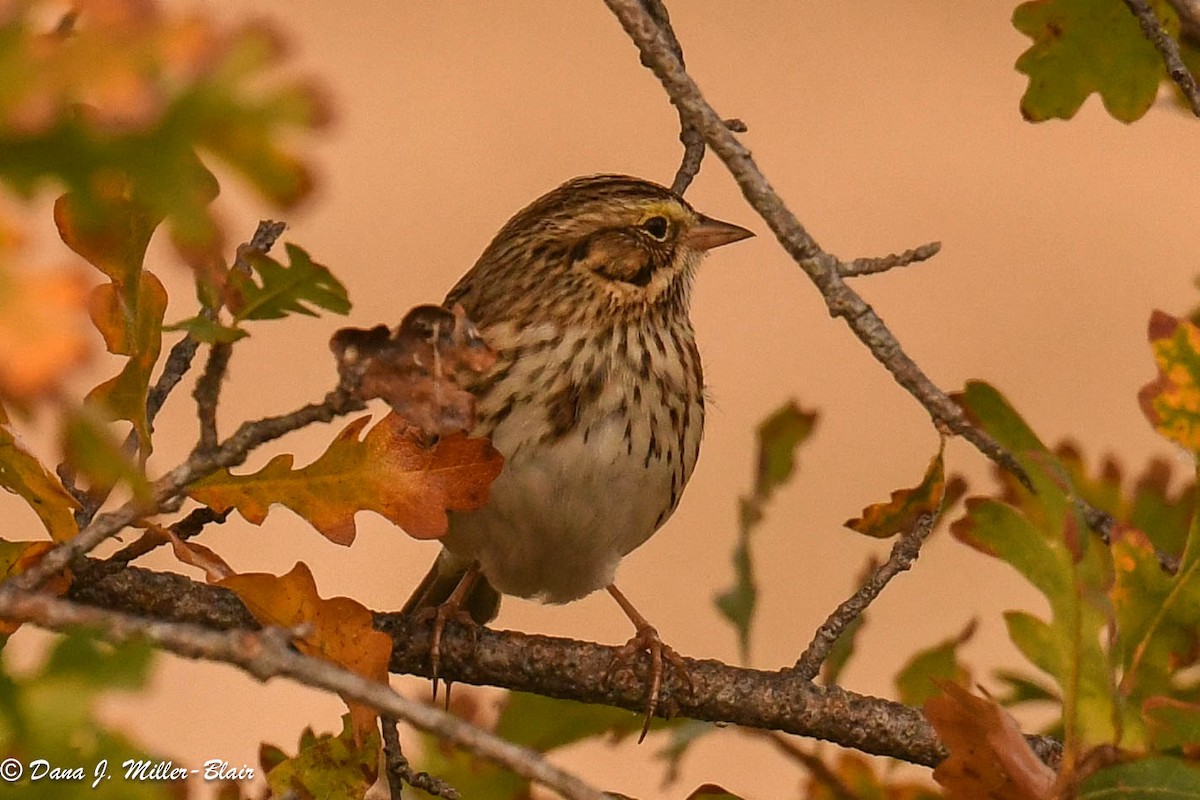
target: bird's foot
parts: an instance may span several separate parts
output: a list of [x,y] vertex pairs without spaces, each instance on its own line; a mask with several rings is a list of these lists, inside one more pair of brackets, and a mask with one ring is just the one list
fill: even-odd
[[650,655],[650,678],[645,719],[638,742],[642,742],[647,735],[651,721],[658,707],[662,691],[664,676],[668,666],[687,684],[689,695],[694,697],[695,687],[683,658],[672,648],[662,641],[657,631],[651,624],[638,625],[636,634],[614,655],[602,678],[602,685],[606,687],[615,673],[624,665],[634,670],[633,662],[640,653],[645,652]]
[[[441,641],[447,622],[453,621],[467,628],[470,634],[473,648],[477,642],[479,626],[465,608],[452,598],[441,604],[421,609],[416,613],[416,621],[420,624],[426,624],[432,621],[432,628],[429,653],[433,701],[437,700],[440,675]],[[450,680],[444,680],[445,688],[445,703],[448,710],[450,698]]]

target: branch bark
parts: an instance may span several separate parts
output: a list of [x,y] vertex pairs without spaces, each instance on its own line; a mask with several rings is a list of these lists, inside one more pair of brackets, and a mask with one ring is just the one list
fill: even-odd
[[[844,746],[931,767],[945,758],[945,749],[919,709],[833,687],[820,687],[785,670],[773,672],[728,666],[713,660],[685,660],[696,689],[693,696],[683,686],[668,680],[660,714],[774,730],[822,739]],[[478,630],[478,636],[451,622],[442,637],[440,676],[456,682],[495,686],[558,698],[611,705],[640,714],[645,710],[644,677],[621,671],[602,689],[600,679],[620,647],[509,631]],[[155,619],[193,623],[217,630],[258,629],[258,625],[233,592],[191,581],[184,576],[86,559],[75,566],[76,580],[66,596],[73,601]],[[393,638],[392,672],[429,677],[429,627],[400,614],[376,613],[375,626]],[[1051,756],[1058,743],[1036,736],[1031,741],[1043,759]]]

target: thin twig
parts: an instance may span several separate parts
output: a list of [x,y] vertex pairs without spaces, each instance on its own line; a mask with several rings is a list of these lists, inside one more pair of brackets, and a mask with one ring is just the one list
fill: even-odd
[[930,259],[941,250],[941,242],[931,242],[924,245],[895,254],[891,254],[883,257],[867,258],[860,258],[840,265],[839,270],[842,277],[854,277],[878,273]]
[[707,101],[675,55],[659,27],[638,0],[605,0],[663,85],[671,100],[704,134],[707,144],[724,162],[750,204],[768,224],[783,247],[812,280],[824,298],[831,315],[842,318],[902,387],[909,391],[933,417],[1019,478],[1026,487],[1032,484],[1019,462],[988,434],[972,425],[958,406],[926,376],[917,364],[904,352],[895,337],[866,302],[843,282],[838,259],[821,249],[765,178],[749,153]]
[[[685,146],[682,160],[670,187],[675,194],[682,196],[700,170],[705,151],[705,142],[703,134],[686,116],[679,108],[680,126],[679,140]],[[645,13],[655,21],[672,51],[682,65],[684,62],[683,51],[670,23],[668,10],[662,0],[639,0]],[[652,65],[642,57],[642,64],[648,68]]]
[[436,708],[404,698],[384,683],[359,676],[333,663],[306,656],[291,649],[289,632],[276,628],[259,631],[216,632],[195,625],[150,621],[126,614],[82,606],[46,595],[0,587],[0,616],[7,620],[29,622],[54,631],[83,626],[99,631],[104,638],[114,641],[140,639],[185,657],[234,664],[262,681],[278,676],[290,678],[305,685],[326,690],[363,703],[497,763],[523,777],[546,786],[568,798],[583,800],[604,800],[604,794],[546,761],[539,753],[512,744]]
[[1144,35],[1159,52],[1170,76],[1186,98],[1194,115],[1200,118],[1200,89],[1195,78],[1182,59],[1178,43],[1164,30],[1160,21],[1145,0],[1124,0],[1126,5],[1137,19]]
[[914,527],[899,538],[894,545],[887,561],[878,567],[864,585],[851,597],[838,606],[818,630],[813,639],[792,669],[793,674],[805,680],[813,680],[833,647],[848,625],[861,615],[880,593],[890,580],[901,572],[909,569],[918,556],[922,545],[932,531],[936,517],[932,514],[923,514],[918,519]]
[[72,560],[91,551],[102,542],[142,517],[154,514],[179,495],[188,484],[218,469],[237,465],[243,462],[249,453],[260,445],[315,422],[327,422],[338,416],[363,409],[365,405],[342,386],[328,394],[322,402],[309,404],[288,414],[244,423],[214,451],[207,453],[194,453],[184,462],[153,483],[149,503],[133,499],[111,512],[99,515],[77,535],[48,553],[30,569],[5,581],[0,588],[10,584],[21,589],[33,589],[70,564]]
[[[169,526],[171,532],[184,541],[199,534],[206,525],[214,522],[223,524],[230,511],[218,512],[206,506],[201,506],[194,509],[185,517]],[[169,539],[163,536],[160,529],[153,528],[146,531],[136,540],[109,557],[109,561],[120,563],[128,563],[150,552],[163,544],[168,543]]]
[[392,800],[403,800],[403,784],[408,784],[423,791],[432,796],[445,798],[449,800],[458,800],[460,793],[448,783],[425,772],[414,772],[406,757],[402,754],[396,718],[381,714],[380,721],[383,743],[384,767]]
[[216,415],[221,387],[232,353],[232,344],[219,342],[210,346],[209,356],[204,371],[194,387],[193,396],[197,405],[197,415],[200,425],[200,434],[196,449],[200,452],[210,452],[216,448],[219,442]]

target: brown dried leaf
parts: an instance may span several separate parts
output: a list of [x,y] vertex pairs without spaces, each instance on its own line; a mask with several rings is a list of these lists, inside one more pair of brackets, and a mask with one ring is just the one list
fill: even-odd
[[475,422],[475,398],[464,387],[476,376],[493,366],[496,358],[460,305],[451,311],[438,306],[425,305],[412,308],[393,333],[381,325],[368,330],[349,328],[338,331],[330,342],[343,382],[356,388],[356,395],[361,399],[381,398],[427,437],[442,436],[472,430]]
[[426,447],[414,438],[406,422],[393,413],[378,422],[361,441],[359,435],[371,419],[365,416],[347,425],[317,461],[299,469],[292,469],[293,458],[289,453],[274,457],[260,472],[237,476],[224,469],[190,486],[188,495],[220,512],[234,507],[250,522],[261,525],[271,505],[278,502],[294,510],[334,543],[349,545],[356,536],[354,517],[359,510],[374,510],[418,539],[440,538],[448,529],[447,510],[474,510],[486,504],[490,484],[499,473],[504,460],[486,439],[453,435]]
[[236,574],[225,561],[210,548],[200,544],[186,542],[170,529],[155,525],[151,525],[150,530],[171,543],[172,549],[177,559],[183,563],[200,568],[205,572],[207,581],[212,584]]
[[[262,573],[235,574],[213,582],[236,593],[255,617],[264,625],[295,629],[302,626],[306,632],[295,640],[296,647],[307,655],[330,661],[369,679],[386,683],[392,647],[391,638],[373,627],[373,616],[370,610],[351,598],[339,597],[324,599],[319,596],[311,571],[303,562],[299,562],[283,577]],[[376,714],[371,707],[347,700],[355,727],[355,739],[361,745],[375,728]]]
[[[56,543],[45,541],[13,541],[0,540],[0,582],[25,572],[37,563],[50,551],[56,548]],[[50,578],[41,585],[40,590],[58,596],[65,594],[73,579],[70,569],[65,569]],[[20,627],[21,622],[13,622],[0,618],[0,637],[10,635]]]
[[948,758],[935,768],[933,778],[946,789],[947,800],[1050,800],[1054,795],[1055,773],[1039,760],[1027,743],[1015,720],[992,699],[980,697],[953,683],[943,681],[938,684],[944,693],[926,700],[923,711],[950,752]]

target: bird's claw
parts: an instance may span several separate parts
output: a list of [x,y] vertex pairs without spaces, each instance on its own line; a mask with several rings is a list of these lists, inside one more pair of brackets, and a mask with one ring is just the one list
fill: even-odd
[[666,668],[668,664],[687,685],[689,696],[695,696],[694,683],[683,659],[674,649],[662,641],[656,629],[650,625],[638,626],[637,632],[616,653],[602,677],[602,687],[607,688],[613,675],[622,666],[628,664],[632,670],[632,660],[643,651],[650,655],[650,677],[645,720],[638,740],[639,744],[645,739],[652,719],[658,707]]
[[[433,700],[437,701],[441,653],[441,640],[447,622],[451,620],[467,628],[470,634],[472,647],[477,644],[479,627],[468,611],[455,602],[448,601],[439,605],[424,608],[417,612],[416,620],[420,625],[433,621],[429,652]],[[448,710],[450,699],[450,680],[443,680],[446,687],[445,704]]]

